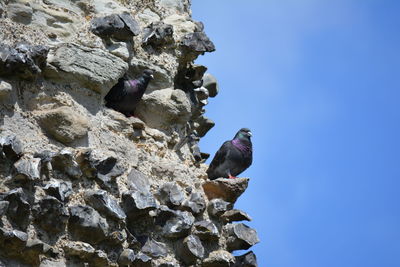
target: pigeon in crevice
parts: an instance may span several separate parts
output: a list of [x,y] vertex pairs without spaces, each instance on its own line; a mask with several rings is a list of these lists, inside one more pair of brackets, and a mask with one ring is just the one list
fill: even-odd
[[216,153],[207,171],[208,176],[210,180],[213,180],[221,177],[226,178],[234,178],[245,170],[251,165],[252,161],[252,145],[251,140],[252,132],[247,128],[243,128],[238,131],[233,139],[229,141],[224,142],[220,149]]
[[126,116],[129,117],[134,115],[135,108],[141,99],[151,79],[153,79],[153,70],[147,69],[143,71],[142,76],[137,79],[129,79],[125,76],[119,79],[118,83],[112,87],[108,93],[104,98],[106,102],[105,106],[113,109],[122,113]]

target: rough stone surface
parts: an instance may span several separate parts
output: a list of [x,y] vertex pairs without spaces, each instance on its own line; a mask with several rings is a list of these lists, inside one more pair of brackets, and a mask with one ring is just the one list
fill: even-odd
[[155,258],[162,257],[167,255],[167,250],[165,244],[158,242],[154,240],[149,239],[142,248],[141,251],[148,256]]
[[6,81],[0,80],[0,100],[4,100],[8,98],[12,91],[12,85]]
[[187,199],[182,203],[182,207],[187,210],[189,210],[195,214],[197,214],[201,213],[205,210],[206,206],[206,203],[201,193],[197,192],[192,192],[190,196],[191,197]]
[[85,199],[89,204],[90,205],[100,213],[118,220],[123,220],[127,217],[126,216],[124,212],[119,205],[117,201],[108,195],[106,191],[102,190],[98,190],[96,191],[90,190],[92,191],[87,191],[85,194]]
[[229,251],[245,249],[247,249],[252,246],[259,242],[259,239],[255,230],[242,223],[237,223],[239,224],[229,224],[225,226],[225,234],[227,237],[227,247]]
[[201,240],[208,240],[215,241],[219,239],[219,233],[218,229],[215,224],[210,221],[202,220],[204,221],[199,221],[194,223],[193,231],[192,231],[194,235],[198,236]]
[[204,87],[208,90],[210,98],[211,97],[216,97],[219,91],[219,87],[216,79],[213,75],[209,73],[205,73],[203,77],[203,87]]
[[63,202],[66,201],[73,192],[72,186],[71,182],[65,181],[54,180],[47,184],[44,188],[44,189],[49,195],[54,197]]
[[221,250],[217,250],[210,253],[208,257],[203,261],[202,267],[228,267],[232,266],[235,262],[235,257],[230,253],[226,251]]
[[214,180],[205,182],[203,185],[203,188],[209,200],[215,199],[216,198],[220,198],[224,200],[232,203],[236,202],[237,198],[247,189],[249,180],[248,178],[239,178],[233,179],[219,178]]
[[236,262],[234,266],[235,267],[256,267],[258,266],[256,256],[252,251],[240,256],[236,256]]
[[227,223],[235,221],[244,221],[242,220],[250,221],[252,220],[250,216],[245,212],[237,209],[227,210],[223,215],[222,213],[221,220],[225,223]]
[[176,183],[172,182],[168,182],[161,186],[157,193],[158,201],[159,199],[160,203],[166,205],[170,207],[176,206],[180,206],[184,200],[184,194],[182,190]]
[[9,136],[4,136],[0,138],[0,151],[2,156],[12,160],[15,161],[22,156],[23,150],[23,146],[20,140],[14,135],[7,135]]
[[0,193],[0,199],[3,200],[8,201],[9,203],[7,211],[7,215],[20,229],[25,230],[29,224],[29,217],[31,213],[31,208],[28,202],[28,197],[22,188],[18,188],[5,193]]
[[209,39],[204,32],[193,32],[195,33],[190,33],[186,35],[185,36],[182,43],[183,46],[186,47],[195,52],[202,53],[207,52],[211,52],[215,51],[215,47],[214,45]]
[[163,46],[164,46],[173,42],[173,29],[172,25],[166,24],[162,22],[154,22],[144,29],[143,38],[143,44],[148,45],[150,45],[157,48]]
[[111,37],[120,40],[128,40],[140,33],[140,28],[138,24],[132,17],[129,13],[125,12],[120,14],[113,14],[106,16],[102,17],[94,18],[91,22],[90,30],[95,34],[103,38],[109,38]]
[[51,234],[58,233],[65,230],[66,223],[69,217],[69,213],[63,203],[54,197],[48,196],[39,201],[34,207],[33,211],[36,222],[40,227]]
[[190,235],[185,238],[184,238],[182,243],[180,246],[178,254],[185,264],[190,265],[190,264],[194,264],[199,257],[200,259],[204,257],[204,248],[202,244],[200,239],[196,236],[194,235]]
[[14,179],[19,180],[30,180],[32,181],[37,180],[41,178],[40,171],[41,173],[41,160],[38,158],[33,158],[23,157],[18,160],[18,161],[14,163],[14,167],[15,171]]
[[168,238],[177,238],[182,237],[188,234],[193,224],[195,219],[191,213],[185,211],[181,212],[180,211],[176,211],[175,216],[171,218],[171,219],[167,221],[163,228],[163,235]]
[[221,199],[212,199],[208,204],[208,212],[210,215],[211,216],[215,217],[219,217],[231,207],[231,204]]

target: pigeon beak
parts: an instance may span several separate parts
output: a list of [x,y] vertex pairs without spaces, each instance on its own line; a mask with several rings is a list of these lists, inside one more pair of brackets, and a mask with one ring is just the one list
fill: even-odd
[[252,135],[252,133],[250,132],[248,132],[249,137],[253,136]]

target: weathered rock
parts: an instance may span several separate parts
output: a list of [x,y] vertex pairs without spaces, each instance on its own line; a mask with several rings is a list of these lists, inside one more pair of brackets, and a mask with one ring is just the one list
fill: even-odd
[[218,250],[210,253],[208,257],[203,262],[202,267],[228,267],[232,266],[235,262],[235,257],[230,253],[226,251],[222,250]]
[[149,178],[141,172],[135,169],[132,169],[127,178],[128,184],[129,189],[135,191],[150,192],[150,187]]
[[216,79],[213,75],[209,73],[205,73],[202,79],[203,79],[203,87],[204,87],[208,90],[209,94],[210,97],[214,97],[217,95],[219,91],[219,87]]
[[242,220],[250,221],[252,220],[250,216],[245,212],[237,209],[234,209],[227,211],[221,216],[221,220],[225,223],[229,223],[235,221],[244,221]]
[[16,22],[25,24],[29,24],[32,20],[33,10],[29,3],[17,2],[11,3],[7,6],[7,14],[10,19]]
[[237,198],[247,189],[249,178],[238,178],[234,179],[218,178],[218,179],[207,181],[203,184],[203,189],[209,200],[215,199],[216,198],[220,198],[224,200],[232,203],[236,202]]
[[58,200],[55,197],[47,196],[42,199],[34,206],[33,211],[36,223],[43,229],[48,232],[52,234],[54,233],[58,233],[65,230],[66,223],[69,217],[69,213],[62,202]]
[[184,194],[181,188],[174,182],[169,182],[164,184],[159,188],[159,189],[156,195],[156,196],[162,205],[163,204],[169,206],[169,207],[180,206],[181,204],[184,200]]
[[194,223],[194,228],[192,233],[198,236],[201,240],[214,241],[218,240],[219,238],[219,233],[218,229],[215,224],[210,221],[202,220],[204,221],[199,221]]
[[82,242],[69,242],[63,246],[63,249],[66,255],[70,257],[76,257],[80,259],[82,261],[87,262],[91,265],[88,266],[94,266],[99,267],[106,266],[110,266],[110,263],[107,257],[106,253],[100,250],[96,250],[89,244]]
[[23,146],[19,139],[14,135],[9,135],[0,138],[0,155],[9,159],[13,161],[15,161],[21,157],[23,153]]
[[51,182],[44,187],[45,192],[63,202],[68,200],[73,191],[72,190],[72,186],[71,182],[67,181],[52,180]]
[[144,95],[136,110],[138,116],[145,121],[148,126],[155,128],[161,128],[165,127],[168,128],[172,125],[179,124],[185,124],[190,118],[191,113],[191,108],[189,100],[186,95],[182,90],[175,90],[171,88],[160,90],[158,90],[146,95]]
[[3,216],[7,211],[9,204],[9,202],[7,201],[0,201],[0,216]]
[[215,122],[214,122],[210,119],[203,116],[201,116],[195,121],[198,123],[198,127],[196,127],[196,130],[199,136],[200,137],[204,137],[210,129],[214,127],[215,126]]
[[247,249],[259,242],[259,239],[255,230],[242,223],[237,223],[239,224],[229,224],[224,227],[224,234],[226,235],[227,239],[227,247],[229,251],[245,249]]
[[212,199],[208,204],[208,212],[210,215],[211,216],[215,217],[219,217],[225,212],[229,209],[231,208],[231,204],[221,199]]
[[106,48],[110,53],[121,58],[126,61],[128,60],[132,52],[132,46],[130,43],[122,42],[118,42],[114,41],[111,39],[110,39],[105,42]]
[[157,208],[157,204],[155,200],[153,195],[149,192],[134,191],[131,191],[123,193],[122,198],[122,203],[124,210],[128,217],[133,218],[140,216],[147,213],[151,210],[153,210]]
[[87,206],[78,205],[70,207],[70,216],[68,229],[76,239],[93,244],[96,244],[101,241],[104,240],[108,232],[109,227],[105,219],[101,217],[97,211],[92,208]]
[[167,238],[179,238],[187,235],[189,232],[194,222],[194,218],[192,214],[188,212],[184,211],[183,212],[179,211],[175,211],[175,216],[168,220],[165,224],[162,231],[163,235]]
[[107,194],[107,192],[103,190],[99,190],[95,191],[91,190],[85,193],[85,201],[94,208],[101,213],[117,220],[123,220],[127,217],[126,216],[124,212],[119,205],[117,201]]
[[133,57],[129,64],[131,73],[135,75],[131,75],[135,77],[141,74],[145,69],[149,69],[153,70],[153,74],[154,78],[148,85],[145,93],[148,94],[156,90],[164,89],[173,87],[174,84],[170,74],[163,68],[144,60],[134,57]]
[[45,76],[50,79],[54,79],[67,82],[73,81],[92,89],[105,95],[112,86],[117,83],[118,79],[124,75],[128,68],[128,64],[118,57],[97,48],[90,48],[71,43],[60,44],[56,49],[50,51],[49,58],[45,73]]
[[49,259],[43,259],[39,266],[40,267],[67,267],[65,260],[61,259],[57,260]]
[[125,12],[120,14],[113,14],[102,17],[94,18],[91,22],[90,30],[95,34],[103,38],[108,38],[112,37],[118,40],[129,40],[140,33],[140,28],[138,24],[132,17],[128,12]]
[[186,35],[185,35],[183,40],[182,41],[182,46],[186,47],[192,51],[198,53],[212,52],[216,50],[214,45],[207,36],[204,32],[194,32]]
[[20,254],[26,246],[27,241],[28,239],[28,235],[24,232],[16,230],[7,231],[6,229],[0,227],[0,248],[2,248],[2,252],[6,254],[6,255],[15,256],[19,256]]
[[118,262],[121,266],[127,266],[132,265],[134,261],[136,258],[136,256],[133,250],[131,249],[124,249],[121,253],[119,257]]
[[25,230],[29,224],[29,219],[31,211],[30,206],[28,202],[28,197],[25,193],[22,188],[18,188],[5,193],[0,193],[0,199],[3,200],[8,201],[9,205],[7,211],[7,216],[11,219],[13,223],[17,224],[21,229]]
[[182,207],[191,211],[196,214],[200,214],[201,213],[205,210],[206,206],[206,203],[201,193],[199,192],[192,192],[189,199],[187,199],[183,202]]
[[135,267],[151,267],[152,258],[141,252],[140,252],[137,254],[132,266]]
[[0,76],[13,78],[17,78],[31,80],[41,73],[44,68],[46,64],[46,60],[49,49],[48,47],[40,45],[38,46],[32,46],[28,44],[20,44],[13,48],[6,45],[0,44]]
[[7,99],[10,95],[12,91],[12,85],[6,81],[0,80],[0,100],[2,100]]
[[18,161],[14,163],[14,167],[15,173],[14,178],[15,180],[32,181],[39,180],[41,177],[40,173],[41,169],[41,159],[37,158],[25,157],[21,157]]
[[196,25],[187,16],[178,14],[172,14],[164,19],[163,22],[167,24],[173,25],[174,35],[177,37],[174,39],[178,40],[182,38],[182,36],[188,33],[193,33],[196,29]]
[[194,235],[190,235],[183,239],[183,241],[177,251],[179,256],[184,263],[188,265],[193,264],[195,263],[197,259],[200,259],[204,257],[204,248],[199,237],[198,237]]
[[245,254],[240,256],[236,256],[236,262],[234,266],[232,267],[256,267],[258,266],[256,256],[252,251],[250,251]]
[[163,243],[155,241],[156,240],[149,239],[142,248],[141,251],[145,254],[153,258],[163,257],[167,255],[167,252],[166,245]]
[[40,260],[40,255],[45,253],[50,249],[50,245],[46,244],[40,240],[35,238],[36,239],[28,239],[26,245],[26,246],[23,252],[24,257],[24,261],[36,266],[39,264]]
[[78,178],[82,176],[82,172],[76,160],[75,154],[73,150],[68,148],[65,148],[60,151],[54,155],[51,159],[51,164],[52,168],[62,174],[66,174],[71,178],[77,179]]
[[37,118],[42,128],[53,138],[62,143],[67,145],[71,143],[76,140],[80,139],[86,136],[88,131],[88,118],[74,111],[71,107],[64,106],[52,110],[36,112]]
[[166,24],[162,22],[158,21],[160,22],[155,22],[150,24],[149,26],[144,29],[143,36],[143,41],[142,41],[144,45],[150,45],[156,48],[172,43],[174,41],[173,36],[173,29],[172,25]]

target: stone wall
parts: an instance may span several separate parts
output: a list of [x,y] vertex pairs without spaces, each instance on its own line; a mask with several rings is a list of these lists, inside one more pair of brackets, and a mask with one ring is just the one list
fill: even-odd
[[[239,221],[251,219],[245,212],[233,208],[234,202],[247,189],[248,178],[208,180],[204,162],[209,155],[199,151],[198,142],[215,124],[203,115],[209,97],[215,97],[219,90],[214,77],[206,72],[207,68],[193,63],[198,55],[216,50],[204,32],[203,23],[191,19],[190,0],[7,0],[0,2],[0,249],[0,266],[257,266],[253,252],[234,257],[231,251],[247,249],[259,241],[255,231]],[[113,85],[124,75],[137,78],[144,69],[152,69],[156,73],[137,109],[137,117],[128,117],[104,106],[104,97]]]

